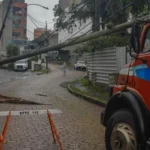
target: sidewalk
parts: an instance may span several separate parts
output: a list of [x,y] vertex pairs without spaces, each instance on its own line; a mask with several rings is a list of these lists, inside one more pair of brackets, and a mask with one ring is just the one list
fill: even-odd
[[78,80],[77,80],[73,82],[68,85],[68,89],[71,93],[77,95],[75,96],[79,96],[92,103],[94,103],[104,107],[106,106],[109,96],[108,97],[108,92],[99,87],[94,86],[90,85],[83,85],[82,80],[80,79]]

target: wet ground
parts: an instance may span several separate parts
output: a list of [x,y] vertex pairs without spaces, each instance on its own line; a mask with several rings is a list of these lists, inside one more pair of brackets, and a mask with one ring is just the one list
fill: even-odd
[[[0,94],[15,97],[20,97],[23,99],[35,102],[50,104],[48,105],[42,105],[4,104],[0,104],[0,111],[19,110],[27,110],[56,109],[62,111],[62,114],[54,114],[53,117],[56,127],[60,135],[60,137],[64,150],[104,150],[104,128],[100,124],[100,114],[103,108],[94,104],[88,102],[69,93],[67,89],[60,86],[61,83],[74,80],[85,75],[85,73],[80,71],[68,70],[66,76],[63,76],[61,71],[60,66],[53,65],[51,68],[52,70],[50,74],[46,74],[38,76],[29,72],[24,73],[12,72],[2,72],[5,70],[0,70],[0,75],[2,84],[0,84]],[[39,115],[35,116],[12,116],[9,125],[3,150],[55,150],[59,149],[53,144],[53,141],[47,116],[48,115]],[[2,130],[5,121],[5,117],[0,117],[0,130]],[[16,79],[9,82],[3,82],[13,78]],[[25,77],[22,76],[25,75]]]
[[30,71],[20,72],[16,72],[11,70],[1,69],[0,70],[0,84],[11,82],[17,80],[25,79],[34,74],[36,73],[31,73]]

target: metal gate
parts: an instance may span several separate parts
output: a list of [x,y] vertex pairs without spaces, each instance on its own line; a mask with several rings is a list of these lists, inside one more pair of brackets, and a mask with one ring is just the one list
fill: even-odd
[[109,76],[109,74],[115,73],[119,73],[120,70],[128,61],[126,49],[125,47],[119,47],[115,48],[109,48],[101,50],[98,50],[92,53],[88,53],[86,57],[87,68],[88,72],[88,76],[90,81],[93,81],[94,78],[94,82],[99,83],[101,83],[108,84]]

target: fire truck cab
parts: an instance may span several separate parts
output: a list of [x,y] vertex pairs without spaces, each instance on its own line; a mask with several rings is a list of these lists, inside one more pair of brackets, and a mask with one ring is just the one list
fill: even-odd
[[[110,98],[106,107],[105,111],[101,113],[101,122],[106,128],[105,134],[105,138],[106,150],[150,150],[150,21],[146,21],[142,32],[141,34],[140,30],[140,26],[135,23],[132,28],[131,39],[131,55],[134,59],[131,63],[126,65],[120,72],[116,85],[110,87]],[[135,54],[132,54],[133,50]]]

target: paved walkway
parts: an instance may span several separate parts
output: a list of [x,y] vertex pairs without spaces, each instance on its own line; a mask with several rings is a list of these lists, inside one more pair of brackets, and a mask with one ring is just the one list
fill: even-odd
[[[51,74],[38,76],[34,75],[22,80],[18,80],[0,85],[0,94],[10,96],[14,96],[24,98],[22,99],[43,103],[47,103],[51,105],[47,106],[28,105],[22,105],[4,104],[0,104],[0,111],[15,110],[20,110],[43,109],[47,108],[52,109],[59,109],[64,113],[60,114],[53,115],[54,121],[56,125],[57,130],[59,131],[64,150],[104,150],[104,128],[100,124],[100,112],[104,109],[96,105],[90,103],[71,94],[65,89],[59,86],[62,82],[74,80],[79,77],[83,76],[86,73],[75,71],[68,71],[65,78],[60,70],[60,66],[51,66],[52,70]],[[59,148],[52,144],[52,138],[49,125],[48,120],[46,115],[41,115],[39,116],[25,116],[21,117],[17,116],[13,116],[11,119],[6,138],[6,141],[4,145],[4,150],[56,150]],[[0,129],[1,131],[5,120],[4,117],[0,117]],[[39,96],[38,94],[48,95],[46,96]]]

